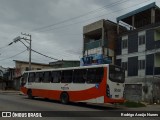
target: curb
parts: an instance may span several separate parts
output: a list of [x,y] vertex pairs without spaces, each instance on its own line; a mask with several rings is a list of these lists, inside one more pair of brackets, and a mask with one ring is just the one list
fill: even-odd
[[1,93],[4,94],[6,93],[7,94],[13,94],[11,93],[16,94],[20,94],[22,92],[18,91],[0,91],[0,95]]

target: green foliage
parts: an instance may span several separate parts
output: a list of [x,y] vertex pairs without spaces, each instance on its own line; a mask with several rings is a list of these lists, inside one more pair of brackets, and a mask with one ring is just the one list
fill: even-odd
[[146,105],[140,102],[139,102],[125,101],[127,102],[123,103],[124,106],[129,107],[137,108],[138,107],[146,107]]

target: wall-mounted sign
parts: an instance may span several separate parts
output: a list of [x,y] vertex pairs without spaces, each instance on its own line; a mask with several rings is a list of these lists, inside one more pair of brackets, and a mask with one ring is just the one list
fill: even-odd
[[97,64],[110,64],[112,61],[113,60],[109,57],[105,58],[107,57],[104,58],[102,54],[97,54],[93,55],[89,55],[85,57],[81,58],[80,62],[80,66],[96,65]]

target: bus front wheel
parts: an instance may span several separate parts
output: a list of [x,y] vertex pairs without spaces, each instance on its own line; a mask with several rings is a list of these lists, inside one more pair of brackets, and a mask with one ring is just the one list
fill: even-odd
[[60,97],[61,103],[66,104],[69,102],[69,97],[68,93],[64,92],[63,92]]
[[29,99],[33,99],[34,97],[32,95],[32,90],[28,90],[27,94]]

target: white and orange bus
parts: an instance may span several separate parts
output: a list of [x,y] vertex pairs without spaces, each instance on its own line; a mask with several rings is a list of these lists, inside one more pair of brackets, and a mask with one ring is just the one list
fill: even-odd
[[124,86],[125,74],[123,69],[117,66],[105,64],[101,65],[87,66],[77,67],[67,68],[53,69],[43,70],[27,71],[23,73],[21,80],[21,91],[30,98],[37,97],[41,97],[50,99],[59,100],[63,103],[65,104],[69,102],[81,102],[102,103],[120,103],[124,102],[123,94],[124,90]]

